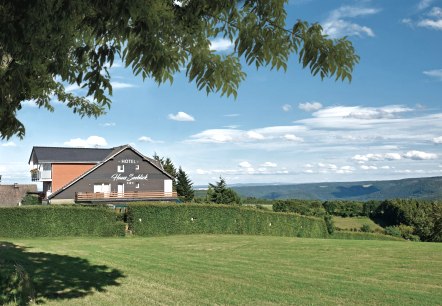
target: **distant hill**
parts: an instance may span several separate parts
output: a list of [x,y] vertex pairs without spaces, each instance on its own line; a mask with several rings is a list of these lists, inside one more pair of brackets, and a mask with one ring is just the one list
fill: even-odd
[[427,178],[416,178],[385,181],[340,182],[328,183],[318,183],[283,185],[270,185],[230,186],[235,190],[243,197],[252,197],[268,199],[285,199],[289,198],[329,200],[335,199],[350,200],[377,200],[397,198],[442,199],[442,177],[431,177]]

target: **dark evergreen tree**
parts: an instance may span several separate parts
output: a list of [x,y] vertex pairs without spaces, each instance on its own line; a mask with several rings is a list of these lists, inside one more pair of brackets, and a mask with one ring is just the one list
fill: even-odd
[[215,203],[220,204],[224,204],[235,205],[233,204],[241,205],[241,199],[239,195],[232,189],[227,187],[226,183],[224,178],[220,177],[220,181],[219,181],[214,184],[209,183],[208,196],[208,200]]
[[172,182],[173,190],[176,191],[176,185],[177,171],[172,161],[169,157],[160,157],[155,151],[153,158],[161,163],[161,165],[165,171],[173,177]]
[[178,196],[186,202],[190,202],[193,200],[194,196],[193,184],[191,180],[189,178],[184,170],[180,167],[179,168],[176,179],[176,189]]

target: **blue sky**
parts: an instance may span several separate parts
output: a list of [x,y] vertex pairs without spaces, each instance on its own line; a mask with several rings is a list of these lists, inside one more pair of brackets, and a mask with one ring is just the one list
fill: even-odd
[[[293,24],[298,18],[320,23],[331,37],[349,36],[361,58],[350,83],[312,77],[308,71],[302,70],[295,57],[290,62],[286,73],[264,69],[245,68],[247,79],[241,85],[236,99],[198,92],[195,85],[187,81],[184,74],[176,76],[173,85],[166,84],[159,87],[151,81],[132,76],[130,70],[117,63],[111,70],[114,91],[112,107],[106,115],[96,119],[80,118],[63,105],[55,102],[55,112],[51,113],[27,103],[18,114],[27,129],[25,140],[14,139],[0,142],[0,173],[3,177],[2,183],[30,183],[30,176],[27,162],[33,146],[94,146],[111,147],[129,143],[149,157],[156,151],[160,156],[168,156],[188,173],[195,184],[204,185],[224,176],[229,184],[244,183],[296,183],[333,181],[378,180],[442,175],[442,59],[442,0],[422,0],[356,1],[290,0],[287,6],[289,16],[288,24]],[[219,52],[231,52],[231,44],[218,39],[212,46]],[[70,86],[69,90],[81,94],[78,88]]]

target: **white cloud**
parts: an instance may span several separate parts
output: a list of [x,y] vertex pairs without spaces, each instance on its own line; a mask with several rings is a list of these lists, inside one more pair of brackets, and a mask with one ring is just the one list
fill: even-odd
[[309,112],[316,111],[322,108],[322,104],[318,102],[307,102],[303,103],[299,103],[298,108],[299,106],[299,109]]
[[433,7],[428,14],[428,15],[433,17],[442,18],[442,8],[438,7]]
[[354,167],[350,166],[343,166],[336,170],[336,173],[341,174],[347,174],[354,173],[352,172],[356,169]]
[[143,142],[147,142],[151,143],[154,142],[152,138],[147,136],[142,136],[138,138],[138,141]]
[[240,114],[234,113],[233,114],[229,114],[223,115],[226,117],[236,117],[240,116]]
[[331,107],[318,111],[313,114],[315,117],[324,118],[338,117],[342,118],[359,119],[365,120],[378,119],[386,119],[395,118],[398,114],[412,111],[413,109],[404,106],[398,105],[392,105],[376,108],[371,107],[351,106],[339,106]]
[[122,82],[112,82],[111,84],[113,89],[123,89],[135,87],[135,85],[133,84]]
[[247,132],[247,136],[249,139],[256,140],[262,140],[266,138],[261,134],[257,132],[253,131],[249,131]]
[[232,142],[236,139],[240,137],[241,131],[237,130],[227,129],[210,129],[191,136],[193,142],[210,143],[223,143]]
[[337,170],[338,168],[338,166],[334,164],[326,164],[319,162],[321,163],[316,164],[318,165],[318,167],[330,170]]
[[262,167],[266,167],[273,168],[277,167],[277,164],[272,162],[266,162],[260,165]]
[[303,138],[297,136],[292,134],[287,134],[283,136],[284,139],[289,141],[298,142],[303,142]]
[[[305,131],[305,128],[301,126],[272,126],[252,130],[226,129],[213,129],[205,130],[197,134],[192,135],[190,142],[211,143],[248,143],[268,141],[278,141],[278,139],[285,139],[285,136],[291,132]],[[297,141],[302,141],[302,138],[293,135],[288,137],[286,140]]]
[[[373,130],[375,126],[385,126],[392,123],[394,118],[396,123],[401,123],[402,128],[405,127],[399,116],[400,114],[413,111],[411,108],[399,105],[388,105],[390,106],[378,107],[379,108],[356,106],[336,106],[324,108],[317,111],[312,114],[313,118],[309,118],[296,121],[293,123],[304,124],[310,128],[321,129],[351,129],[355,130],[362,129],[369,129]],[[345,137],[355,137],[359,139],[364,135],[359,134],[355,135],[346,134]]]
[[362,162],[373,161],[392,160],[399,160],[402,158],[400,154],[398,153],[389,153],[379,154],[367,153],[369,154],[361,155],[358,154],[352,157],[352,159],[356,161],[364,161]]
[[188,122],[195,121],[194,117],[184,112],[181,112],[181,111],[176,114],[170,114],[169,113],[168,118],[175,121],[184,121]]
[[373,37],[375,36],[374,32],[371,28],[354,23],[347,20],[349,18],[354,18],[362,16],[372,15],[377,13],[380,11],[379,9],[362,7],[346,6],[342,6],[337,9],[332,11],[327,19],[322,24],[324,33],[333,38],[338,38],[344,36],[360,36],[358,37],[366,36]]
[[408,158],[414,160],[428,160],[437,159],[437,154],[424,152],[423,151],[411,150],[413,151],[409,151],[403,155],[405,157],[403,158]]
[[71,84],[65,87],[65,92],[71,92],[76,91],[82,88],[79,85],[75,84]]
[[240,127],[240,125],[227,125],[222,127],[230,129],[236,129]]
[[442,8],[438,7],[434,7],[426,14],[426,18],[421,19],[416,25],[418,26],[435,30],[442,30]]
[[282,107],[283,111],[285,112],[289,112],[292,108],[293,107],[289,104],[284,104]]
[[413,26],[413,20],[409,18],[405,18],[401,20],[402,23],[409,26]]
[[228,39],[222,38],[218,38],[211,41],[210,42],[210,48],[211,50],[220,51],[225,51],[229,50],[233,48],[233,43]]
[[436,30],[442,30],[442,19],[432,20],[434,19],[423,19],[417,23],[417,26],[422,27],[428,28]]
[[433,70],[422,71],[424,72],[422,73],[428,76],[435,78],[441,81],[442,81],[442,69],[435,69]]
[[359,167],[363,170],[377,170],[378,168],[377,166],[369,165],[362,165]]
[[196,173],[200,175],[205,175],[210,173],[211,172],[201,169],[196,169]]
[[14,142],[10,141],[9,142],[3,143],[0,145],[2,147],[15,147],[17,146]]
[[71,147],[99,147],[106,146],[108,145],[106,140],[102,137],[98,136],[90,136],[86,139],[84,139],[78,138],[72,139],[66,142],[63,144]]
[[437,137],[433,138],[433,142],[436,144],[442,144],[442,136]]
[[252,166],[248,161],[244,161],[239,163],[239,167],[244,168],[252,168]]
[[116,123],[114,122],[107,122],[99,125],[102,125],[100,126],[107,127],[112,127],[116,126]]
[[419,10],[423,10],[429,7],[434,0],[420,0],[420,1],[417,6]]

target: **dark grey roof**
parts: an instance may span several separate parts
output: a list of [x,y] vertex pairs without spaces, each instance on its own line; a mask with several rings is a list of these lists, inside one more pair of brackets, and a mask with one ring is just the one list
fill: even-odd
[[53,163],[62,162],[88,162],[95,163],[99,162],[103,160],[112,152],[113,152],[114,148],[102,149],[104,148],[74,148],[52,147],[33,147],[33,149],[29,161],[30,163],[31,159],[34,163],[42,163],[49,162]]

